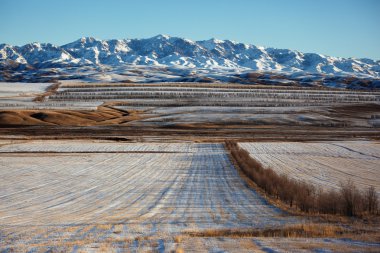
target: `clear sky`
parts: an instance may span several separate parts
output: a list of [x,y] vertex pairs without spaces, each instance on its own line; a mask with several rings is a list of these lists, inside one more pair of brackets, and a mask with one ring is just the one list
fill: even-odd
[[84,36],[92,36],[100,39],[147,38],[161,33],[195,40],[202,40],[211,38],[226,39],[263,46],[296,49],[303,52],[315,52],[335,56],[380,59],[380,0],[0,0],[0,43],[19,45],[37,41],[62,45]]

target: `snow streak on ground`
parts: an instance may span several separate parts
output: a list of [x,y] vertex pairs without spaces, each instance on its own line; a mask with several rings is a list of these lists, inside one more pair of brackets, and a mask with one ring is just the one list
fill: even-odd
[[189,143],[114,143],[98,141],[57,141],[48,140],[44,141],[34,140],[36,141],[17,141],[0,143],[0,154],[3,152],[42,152],[73,153],[89,153],[128,152],[194,152],[194,147]]
[[[296,218],[287,216],[276,208],[270,205],[254,191],[247,186],[237,173],[230,161],[222,144],[150,144],[81,143],[74,143],[62,141],[52,142],[33,142],[26,144],[9,144],[2,147],[0,167],[0,250],[13,249],[20,251],[32,250],[61,249],[66,251],[89,250],[103,246],[121,248],[134,248],[138,246],[140,237],[157,237],[154,247],[170,247],[174,235],[186,231],[199,231],[205,229],[250,228],[272,227],[300,221]],[[59,146],[64,153],[44,153],[50,151],[60,151]],[[153,152],[159,150],[164,152]]]
[[375,186],[378,193],[380,196],[380,143],[375,141],[371,142],[367,141],[347,141],[343,142],[320,142],[310,143],[288,142],[268,142],[246,143],[240,143],[241,147],[249,151],[251,155],[265,166],[270,167],[279,173],[284,173],[291,177],[298,179],[306,180],[318,186],[321,186],[327,189],[338,189],[341,182],[345,182],[350,179],[361,189],[366,189],[371,185]]

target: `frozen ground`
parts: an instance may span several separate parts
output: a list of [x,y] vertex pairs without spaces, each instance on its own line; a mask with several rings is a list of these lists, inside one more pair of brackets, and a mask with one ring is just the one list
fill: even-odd
[[74,109],[78,110],[83,109],[94,109],[103,102],[90,101],[92,102],[86,102],[76,101],[75,103],[59,102],[50,102],[40,103],[34,101],[37,96],[45,93],[48,88],[53,84],[51,83],[14,83],[0,82],[0,109],[4,110],[19,109]]
[[138,152],[145,153],[143,152],[151,153],[156,152],[163,153],[167,152],[178,153],[186,153],[193,152],[195,147],[190,143],[118,143],[102,141],[85,141],[81,140],[75,141],[57,141],[51,140],[41,141],[37,140],[33,141],[5,141],[5,140],[0,143],[0,154],[6,152],[37,152],[35,153],[42,152],[69,153],[109,153]]
[[338,189],[341,182],[345,182],[350,179],[361,189],[366,189],[372,184],[375,188],[380,196],[380,143],[376,141],[345,141],[343,142],[316,142],[312,143],[290,142],[269,142],[239,143],[241,147],[249,151],[251,155],[265,166],[270,167],[279,173],[283,173],[291,177],[298,179],[306,180],[317,186],[321,186],[326,189]]
[[19,96],[23,97],[28,96],[26,97],[35,96],[36,93],[37,94],[45,92],[46,88],[47,88],[52,84],[50,83],[16,83],[0,82],[0,98],[11,97]]
[[[282,212],[268,203],[245,184],[231,164],[222,144],[138,144],[126,145],[110,143],[75,143],[71,145],[64,141],[52,141],[44,143],[35,142],[2,146],[0,156],[0,242],[2,250],[13,248],[17,250],[41,250],[50,248],[74,251],[108,243],[121,243],[120,247],[135,247],[133,243],[139,237],[167,238],[166,244],[173,240],[173,236],[184,231],[200,231],[204,229],[247,228],[261,228],[278,226],[299,222],[297,218],[287,216]],[[45,153],[59,151],[60,145],[62,153]]]

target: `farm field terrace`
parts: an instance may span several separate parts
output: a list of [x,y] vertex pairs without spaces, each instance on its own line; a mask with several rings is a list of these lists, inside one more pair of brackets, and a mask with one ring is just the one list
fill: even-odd
[[[28,138],[55,138],[58,132],[64,138],[86,138],[115,139],[120,137],[128,140],[141,141],[173,140],[184,141],[188,140],[195,141],[222,141],[229,138],[240,140],[319,140],[367,138],[379,138],[380,114],[380,93],[376,92],[335,89],[253,85],[206,83],[94,83],[60,82],[46,87],[42,92],[40,83],[35,85],[38,89],[33,93],[25,92],[26,87],[21,85],[15,86],[10,95],[5,93],[0,102],[0,135],[9,135],[28,136]],[[7,88],[10,84],[0,82],[0,87]]]

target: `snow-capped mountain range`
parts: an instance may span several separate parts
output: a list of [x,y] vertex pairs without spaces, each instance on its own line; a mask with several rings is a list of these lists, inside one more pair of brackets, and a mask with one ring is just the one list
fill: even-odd
[[0,44],[0,72],[7,70],[38,70],[50,68],[62,68],[92,66],[108,66],[115,68],[126,65],[144,65],[161,67],[170,66],[175,67],[179,66],[192,69],[240,69],[254,71],[289,73],[301,72],[331,75],[380,78],[380,61],[368,59],[341,58],[312,53],[303,53],[298,51],[286,49],[267,48],[225,40],[209,39],[211,40],[196,41],[163,35],[159,35],[148,39],[99,40],[91,37],[85,37],[63,46],[58,46],[48,43],[32,43],[21,46],[14,46],[6,44]]

